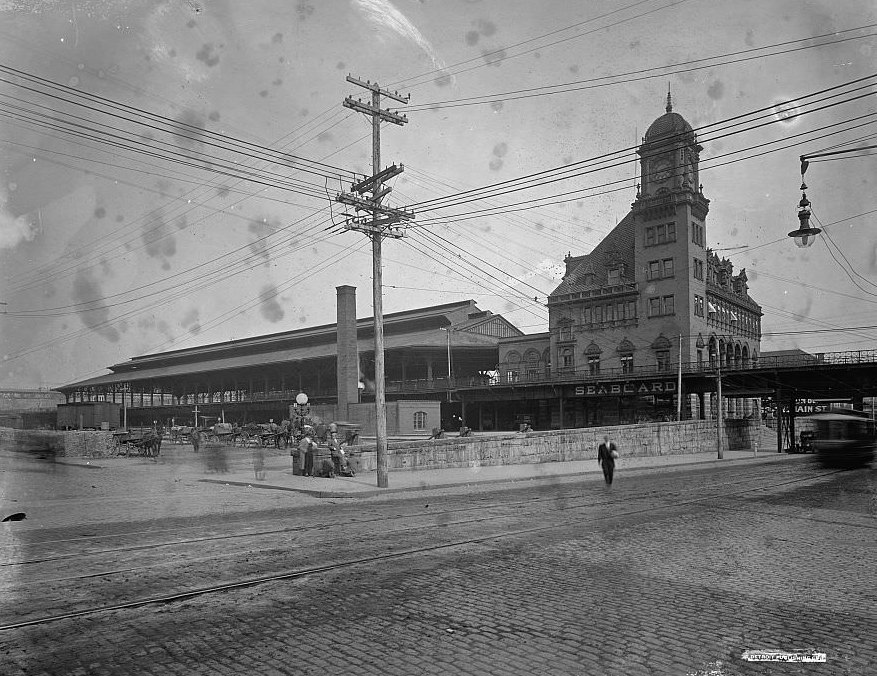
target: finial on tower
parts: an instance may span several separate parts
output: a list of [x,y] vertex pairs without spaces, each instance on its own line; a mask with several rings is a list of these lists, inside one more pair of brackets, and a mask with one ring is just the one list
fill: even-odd
[[670,88],[670,83],[668,83],[668,92],[667,97],[666,112],[671,114],[672,110],[672,104]]

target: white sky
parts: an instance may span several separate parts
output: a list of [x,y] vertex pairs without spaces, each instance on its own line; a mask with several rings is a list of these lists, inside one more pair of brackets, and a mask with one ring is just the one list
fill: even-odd
[[[0,64],[207,129],[294,152],[370,174],[369,123],[340,105],[346,94],[365,95],[344,81],[347,72],[410,93],[412,106],[636,71],[877,24],[873,1],[735,0],[609,0],[602,2],[492,0],[179,0],[165,2],[0,0]],[[97,375],[108,365],[139,354],[334,322],[336,284],[357,285],[359,316],[371,315],[370,248],[362,234],[326,235],[320,214],[330,201],[236,180],[82,140],[75,142],[6,117],[16,98],[48,106],[52,101],[0,81],[0,298],[9,314],[0,317],[0,386],[51,386]],[[866,76],[876,71],[874,28],[842,35],[855,38],[835,45],[608,86],[484,105],[410,111],[408,125],[384,127],[383,163],[404,162],[407,171],[395,181],[390,204],[417,202],[466,187],[482,186],[632,146],[662,110],[669,82],[675,109],[696,127]],[[766,333],[877,324],[877,233],[874,213],[839,223],[829,231],[853,269],[854,285],[820,240],[812,249],[798,251],[784,233],[797,227],[798,156],[877,132],[870,117],[863,127],[826,138],[800,141],[788,149],[702,172],[701,180],[712,207],[707,222],[709,244],[716,248],[750,246],[732,253],[735,266],[748,269],[753,297],[764,306]],[[429,225],[429,230],[454,244],[440,254],[425,252],[422,234],[385,244],[385,312],[473,297],[530,333],[546,329],[545,295],[557,284],[551,275],[566,253],[585,254],[628,210],[635,193],[630,165],[499,198],[504,203],[629,179],[626,189],[513,214]],[[876,210],[875,157],[813,164],[806,175],[814,212],[824,224]],[[705,144],[704,159],[875,112],[872,97]],[[797,346],[818,351],[874,348],[877,329],[849,332],[790,335],[763,340],[762,350]],[[321,178],[257,162],[264,169],[326,186]],[[506,281],[515,291],[458,263],[457,250],[481,269]],[[447,216],[485,206],[481,202],[445,210]],[[77,111],[94,122],[115,123],[96,113]],[[164,136],[187,150],[186,140]]]

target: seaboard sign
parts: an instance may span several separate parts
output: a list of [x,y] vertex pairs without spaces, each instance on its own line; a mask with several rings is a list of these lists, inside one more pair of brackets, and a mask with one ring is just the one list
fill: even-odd
[[599,382],[585,385],[574,386],[574,396],[626,396],[670,394],[677,392],[677,384],[675,380],[637,380],[631,381],[604,383]]

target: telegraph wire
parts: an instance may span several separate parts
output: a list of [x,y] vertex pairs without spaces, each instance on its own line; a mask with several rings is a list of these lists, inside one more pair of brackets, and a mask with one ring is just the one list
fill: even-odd
[[[52,263],[48,263],[34,270],[23,274],[31,275],[41,281],[45,278],[45,273],[50,270],[52,265],[65,257],[68,258],[75,255],[76,249],[72,251],[68,249],[63,256]],[[135,224],[146,218],[153,218],[157,210],[154,209],[130,222],[122,230],[131,230]],[[214,185],[209,182],[200,181],[196,181],[200,187],[206,190],[208,187],[219,190],[223,188],[230,189],[236,184],[226,185],[219,184]],[[194,188],[189,191],[178,198],[174,197],[173,202],[181,201],[196,194],[198,190]],[[90,247],[95,244],[99,243],[104,246],[108,243],[104,240],[93,240],[95,241],[83,243],[79,248]],[[170,218],[178,218],[183,217],[195,209],[194,207],[181,213],[172,214]],[[101,254],[101,251],[96,252],[91,248],[89,248],[89,252],[92,257]],[[94,150],[111,154],[110,151],[100,146]],[[281,201],[264,195],[259,195],[262,199]],[[293,133],[292,131],[280,139],[282,141]],[[147,232],[152,233],[158,228],[152,228]],[[252,193],[247,193],[251,198],[257,195]],[[110,241],[119,239],[117,234]],[[300,129],[310,123],[306,123],[297,129]],[[286,145],[290,145],[293,142],[288,140]],[[83,144],[78,144],[84,147],[90,147]],[[21,278],[22,274],[15,277]],[[175,210],[179,207],[172,207]],[[187,203],[192,203],[189,199]],[[241,200],[234,204],[239,204]],[[239,180],[238,183],[243,182]]]
[[[268,239],[288,230],[292,227],[317,216],[325,211],[325,209],[304,217],[269,234],[209,260],[186,269],[125,291],[102,296],[93,300],[56,307],[14,311],[10,314],[17,317],[32,316],[44,317],[49,316],[62,316],[45,313],[74,308],[81,308],[75,312],[64,312],[63,315],[118,306],[138,301],[144,298],[171,291],[178,291],[190,284],[199,282],[204,280],[196,278],[187,282],[177,283],[172,287],[163,288],[135,298],[97,308],[84,308],[84,306],[102,303],[109,299],[127,295],[177,278],[204,267],[220,262],[245,250],[266,245]],[[202,276],[206,279],[210,275],[231,276],[230,270],[256,259],[256,264],[246,267],[243,271],[252,269],[264,263],[264,249],[258,249],[245,257],[234,261],[230,267],[224,267],[218,270],[209,271]],[[319,229],[327,223],[327,218],[301,231],[293,231],[284,239],[275,243],[274,247],[289,243],[299,238],[318,233]],[[307,246],[320,242],[322,239],[307,241]]]
[[[422,78],[432,76],[436,74],[452,76],[485,67],[490,64],[483,63],[464,69],[453,71],[452,69],[478,61],[482,61],[488,57],[499,55],[511,49],[535,42],[543,39],[613,15],[625,10],[634,8],[646,3],[651,0],[640,0],[633,3],[599,16],[588,19],[545,34],[516,43],[511,46],[482,53],[478,56],[456,63],[441,69],[434,69],[406,79],[390,83],[392,87],[404,86],[410,89],[428,83],[434,78],[418,81]],[[584,32],[515,54],[501,57],[504,61],[553,46],[622,24],[669,8],[687,2],[687,0],[677,0],[661,7]]]
[[[628,156],[638,150],[640,146],[631,146],[574,162],[570,164],[550,168],[515,178],[464,191],[438,200],[428,200],[411,206],[421,208],[425,205],[453,198],[495,190],[499,188],[533,180],[538,177],[558,173],[572,173],[585,166],[615,161],[616,156]],[[721,128],[705,133],[715,133],[743,125],[750,125],[759,120],[775,116],[775,105],[771,105],[691,129],[693,134],[717,127]],[[865,82],[877,78],[877,72],[848,82],[796,97],[794,101],[799,102]],[[841,92],[801,105],[811,105],[853,93],[857,91],[871,89],[873,85],[864,85],[846,92]],[[683,132],[661,138],[661,146],[668,145],[684,138],[689,132]],[[849,102],[856,99],[851,99],[808,111],[802,111],[799,115],[807,114]],[[700,141],[710,141],[751,130],[744,129],[718,136],[714,136]],[[765,126],[781,121],[775,120],[754,127]],[[858,98],[863,98],[871,94],[867,93]],[[630,161],[629,158],[618,167]],[[759,116],[751,120],[744,119]]]
[[[560,204],[599,196],[629,189],[631,178],[624,178],[583,188],[510,203],[504,208],[493,207],[446,215],[419,219],[414,228],[422,228],[443,220],[461,221],[519,211],[556,204]],[[833,128],[863,118],[874,117],[877,113],[869,113],[862,116],[838,122],[816,129],[717,155],[703,161],[700,171],[706,171],[730,164],[751,159],[801,145],[802,143],[849,131],[874,122],[868,122],[846,129],[837,130],[812,139],[799,141],[744,157],[732,159],[721,163],[714,163],[717,159],[771,145],[814,133],[821,130]],[[450,208],[455,204],[432,207],[432,209]],[[583,194],[600,188],[608,188],[597,193]],[[473,202],[482,199],[477,197],[458,203]],[[596,169],[584,173],[593,173],[603,169]],[[512,189],[506,192],[516,192]],[[609,188],[614,185],[619,187]],[[546,204],[535,204],[542,202]]]
[[[43,283],[48,279],[68,276],[84,270],[92,269],[100,265],[99,261],[83,268],[81,260],[74,260],[70,266],[57,270],[47,277],[45,271],[50,269],[50,264],[45,265],[42,272],[38,270],[34,274],[37,278],[33,281],[18,286],[15,290],[24,290]],[[159,214],[156,209],[130,223],[126,227],[131,228],[136,222],[152,216],[152,222],[159,222],[156,227],[134,236],[107,250],[92,252],[91,258],[96,258],[108,255],[159,229],[162,225],[163,214]],[[232,212],[233,207],[250,198],[264,196],[251,193],[243,193],[243,197],[229,205],[224,209],[214,209],[212,214],[207,214],[187,225],[188,228],[203,222],[216,213],[230,215],[247,220],[251,220]],[[186,209],[183,213],[169,214],[167,218],[180,218],[197,209],[198,204]],[[154,243],[174,234],[175,233],[167,233],[151,239],[149,243]],[[195,188],[176,200],[181,202],[186,196],[195,193]],[[135,247],[133,252],[144,248],[148,244]],[[201,184],[205,187],[223,187]],[[206,205],[201,205],[205,208],[212,209]]]
[[[122,149],[181,164],[212,173],[217,173],[276,188],[288,190],[313,197],[309,186],[320,186],[303,182],[297,184],[291,179],[276,172],[265,171],[261,174],[237,167],[225,160],[197,151],[181,152],[175,149],[175,145],[164,141],[160,141],[135,134],[138,138],[128,138],[124,136],[5,103],[0,102],[0,111],[4,108],[12,109],[13,113],[7,112],[2,116],[23,121],[76,137],[80,137]],[[130,133],[108,125],[108,129]],[[44,118],[43,120],[28,116],[27,113]],[[156,145],[167,146],[172,149],[156,148]],[[77,116],[70,116],[76,119],[84,119]]]
[[[264,146],[215,132],[211,130],[163,116],[159,114],[61,84],[0,63],[0,72],[17,77],[50,90],[56,90],[76,99],[82,99],[110,109],[106,110],[4,78],[0,78],[0,82],[24,89],[28,91],[73,105],[82,107],[104,115],[114,117],[145,126],[164,132],[180,136],[180,129],[193,132],[196,136],[186,138],[247,155],[236,148],[246,148],[267,153],[285,161],[325,167],[321,172],[331,168],[333,175],[339,173],[345,176],[355,177],[354,173],[342,168],[306,158],[289,154]],[[138,117],[170,127],[170,129],[151,125],[135,118]],[[110,111],[118,110],[135,115],[134,119]],[[224,146],[214,143],[213,139],[228,144]],[[213,140],[207,141],[205,137]]]
[[[101,329],[106,328],[130,318],[151,310],[158,305],[164,305],[170,300],[189,295],[190,291],[182,291],[169,299],[165,299],[142,308],[137,308],[124,313],[117,317],[99,322],[92,325],[88,325],[83,329],[53,339],[6,357],[6,361],[11,361],[69,340],[84,336]],[[310,269],[305,269],[297,275],[296,280],[310,273]],[[262,293],[249,301],[258,300]],[[311,247],[311,242],[306,245]],[[281,255],[290,255],[286,253]]]
[[[478,105],[483,105],[579,91],[640,81],[650,79],[666,77],[719,66],[729,65],[823,47],[865,38],[874,37],[877,33],[854,36],[832,40],[818,44],[811,44],[770,53],[756,55],[676,70],[669,69],[767,50],[777,47],[820,39],[876,27],[876,23],[811,37],[803,38],[676,63],[569,82],[474,96],[420,103],[405,108],[406,112],[415,112]],[[600,81],[614,79],[610,83]],[[642,75],[640,78],[628,76]],[[657,73],[654,71],[670,71]]]

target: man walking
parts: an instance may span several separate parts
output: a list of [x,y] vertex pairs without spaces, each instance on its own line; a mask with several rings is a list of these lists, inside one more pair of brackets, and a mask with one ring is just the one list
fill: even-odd
[[605,481],[608,486],[612,486],[615,464],[615,460],[618,456],[617,448],[614,442],[610,441],[609,435],[605,435],[603,444],[602,442],[598,449],[598,463],[602,468]]

